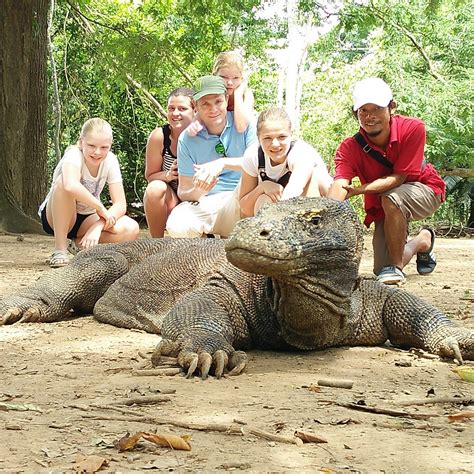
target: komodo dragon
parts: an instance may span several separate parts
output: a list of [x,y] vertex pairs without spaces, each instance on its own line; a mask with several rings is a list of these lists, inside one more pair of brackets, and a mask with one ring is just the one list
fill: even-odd
[[256,347],[271,349],[322,349],[335,346],[374,345],[382,344],[388,339],[396,346],[422,348],[444,357],[474,360],[474,331],[457,326],[438,310],[410,293],[357,276],[363,246],[362,231],[356,215],[349,205],[324,198],[297,198],[264,207],[256,217],[240,221],[227,241],[212,239],[157,239],[99,246],[79,253],[69,266],[48,272],[32,285],[0,301],[0,324],[37,321],[46,322],[60,320],[72,309],[79,313],[93,313],[96,320],[126,328],[136,328],[163,335],[151,360],[156,362],[162,354],[176,356],[189,375],[200,372],[204,379],[210,372],[219,377],[227,370],[232,374],[240,373],[248,363],[244,350]]

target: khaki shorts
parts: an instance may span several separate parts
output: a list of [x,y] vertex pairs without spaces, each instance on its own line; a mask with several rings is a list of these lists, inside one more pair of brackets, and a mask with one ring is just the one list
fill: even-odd
[[[433,214],[441,206],[441,196],[434,193],[432,189],[422,183],[416,182],[409,182],[380,194],[383,196],[387,196],[401,211],[407,220],[407,222],[425,219]],[[377,275],[383,267],[391,264],[385,240],[384,225],[384,220],[375,222],[375,228],[373,238],[374,264],[374,273]]]
[[206,234],[216,234],[222,237],[228,237],[234,226],[240,218],[239,193],[239,186],[233,191],[228,191],[219,193],[209,196],[204,196],[197,202],[183,202],[174,208],[168,218],[166,228],[169,236],[181,238],[188,237],[200,237]]

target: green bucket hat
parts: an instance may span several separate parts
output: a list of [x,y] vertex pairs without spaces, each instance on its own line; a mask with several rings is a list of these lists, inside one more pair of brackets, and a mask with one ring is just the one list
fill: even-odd
[[207,95],[214,94],[226,94],[227,90],[224,81],[221,77],[212,75],[202,77],[197,80],[193,87],[193,97],[195,101]]

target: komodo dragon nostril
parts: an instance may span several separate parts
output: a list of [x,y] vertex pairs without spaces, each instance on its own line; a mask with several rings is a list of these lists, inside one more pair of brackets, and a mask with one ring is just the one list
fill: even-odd
[[268,229],[264,229],[259,233],[261,234],[259,234],[261,238],[268,239],[270,236],[270,230]]

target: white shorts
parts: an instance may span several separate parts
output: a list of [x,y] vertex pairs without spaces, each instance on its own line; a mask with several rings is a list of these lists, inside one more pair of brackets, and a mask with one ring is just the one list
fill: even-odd
[[209,196],[203,196],[196,202],[192,202],[186,201],[181,203],[173,209],[168,218],[166,228],[169,236],[181,238],[190,237],[200,237],[206,234],[216,234],[222,237],[228,237],[234,226],[240,218],[239,191],[239,186],[233,191],[222,192]]

